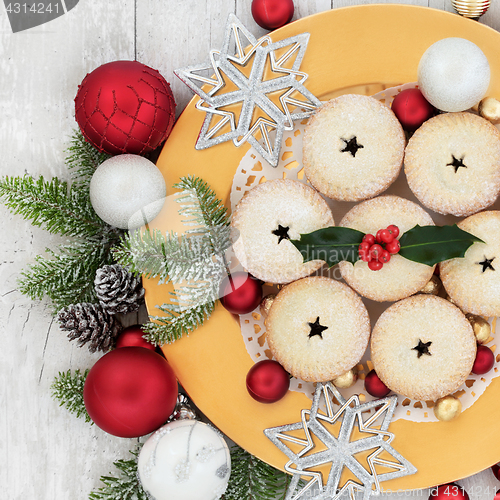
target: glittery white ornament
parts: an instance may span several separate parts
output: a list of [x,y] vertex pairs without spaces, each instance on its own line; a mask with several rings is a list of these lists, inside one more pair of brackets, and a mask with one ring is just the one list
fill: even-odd
[[230,454],[226,443],[222,436],[209,425],[195,420],[185,419],[171,422],[157,430],[146,442],[140,452],[138,463],[138,472],[140,481],[144,490],[155,500],[216,500],[225,492],[231,471]]
[[90,201],[97,215],[104,221],[112,226],[123,229],[135,229],[149,222],[157,216],[164,204],[166,193],[166,187],[164,179],[160,171],[152,162],[141,156],[129,154],[123,154],[111,158],[102,163],[96,170],[92,177],[90,184]]
[[480,48],[471,41],[460,38],[445,38],[435,43],[428,48],[421,58],[418,69],[418,81],[419,87],[426,99],[437,108],[443,111],[452,112],[464,111],[476,105],[485,95],[488,89],[490,78],[490,66],[487,58]]

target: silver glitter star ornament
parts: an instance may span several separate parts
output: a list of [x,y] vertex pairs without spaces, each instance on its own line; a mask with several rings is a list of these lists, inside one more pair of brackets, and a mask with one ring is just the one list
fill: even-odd
[[[310,37],[309,33],[304,33],[273,43],[268,35],[258,40],[244,27],[234,14],[230,14],[226,25],[223,44],[220,51],[211,50],[209,63],[178,69],[173,72],[202,99],[195,106],[205,112],[206,116],[195,147],[200,150],[231,140],[237,147],[247,141],[273,166],[277,167],[284,130],[293,130],[293,120],[308,118],[321,103],[304,85],[308,75],[299,70]],[[236,114],[235,109],[241,102],[241,110]],[[224,91],[226,86],[237,89]]]
[[[302,410],[300,422],[267,429],[263,432],[289,459],[284,468],[293,475],[285,500],[297,500],[304,497],[310,500],[337,500],[347,493],[351,500],[355,498],[356,492],[363,492],[363,500],[368,500],[371,494],[381,493],[380,482],[416,473],[416,468],[390,445],[395,435],[387,431],[396,406],[397,396],[392,396],[361,404],[356,394],[346,401],[332,383],[317,384],[312,405],[310,410]],[[325,485],[322,474],[317,468],[327,464],[331,464]],[[341,486],[341,477],[346,467],[357,480],[348,479]],[[340,423],[340,427],[336,436],[325,426]],[[322,444],[322,450],[315,452],[316,446],[313,440],[313,434]],[[297,430],[304,430],[305,438],[297,437]],[[326,413],[320,410],[320,401],[323,400],[326,408]],[[339,408],[334,410],[334,398],[339,404]],[[310,477],[307,483],[301,482],[301,478]],[[297,451],[293,451],[287,443],[291,444]],[[392,459],[381,458],[385,456],[390,455]],[[364,454],[365,460],[358,454]],[[356,434],[356,427],[360,434]]]

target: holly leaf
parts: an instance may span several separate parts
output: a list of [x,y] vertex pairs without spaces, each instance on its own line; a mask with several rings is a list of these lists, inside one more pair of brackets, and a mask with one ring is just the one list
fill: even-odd
[[407,259],[430,266],[432,266],[442,261],[458,257],[464,257],[466,250],[475,242],[484,242],[475,236],[461,229],[456,225],[438,226],[416,226],[403,234],[400,239],[401,248],[399,254]]
[[299,240],[290,240],[293,245],[301,252],[305,262],[313,260],[323,260],[331,267],[341,261],[346,261],[354,263],[359,259],[358,248],[365,234],[365,233],[350,228],[338,227],[331,227],[323,228],[307,234],[301,234]]

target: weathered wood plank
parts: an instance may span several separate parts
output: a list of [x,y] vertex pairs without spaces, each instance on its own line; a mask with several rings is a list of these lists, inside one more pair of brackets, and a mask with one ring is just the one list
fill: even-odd
[[[0,355],[2,415],[0,419],[1,450],[4,459],[0,474],[2,478],[2,497],[10,500],[33,499],[85,499],[93,488],[99,485],[99,477],[111,470],[113,461],[126,455],[131,443],[110,436],[69,414],[52,400],[49,387],[59,371],[90,367],[99,357],[69,343],[54,321],[46,302],[33,302],[16,292],[16,280],[21,270],[48,246],[53,247],[59,241],[32,227],[17,216],[10,215],[2,204],[0,208],[0,227],[4,243],[0,248],[0,316],[3,321],[3,344]],[[24,32],[12,34],[6,16],[0,15],[0,111],[2,118],[0,129],[0,142],[3,160],[0,164],[0,175],[20,175],[25,174],[67,177],[67,172],[63,164],[63,151],[71,131],[75,128],[73,102],[79,84],[87,72],[107,61],[134,58],[134,1],[130,0],[120,2],[119,8],[109,2],[90,0],[81,3],[67,14],[49,23]]]

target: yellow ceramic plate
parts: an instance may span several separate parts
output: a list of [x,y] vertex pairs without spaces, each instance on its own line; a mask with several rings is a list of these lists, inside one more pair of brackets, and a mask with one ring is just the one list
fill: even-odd
[[[489,95],[500,95],[500,54],[500,34],[480,24],[443,11],[403,5],[368,5],[334,10],[302,19],[271,33],[273,41],[304,32],[311,33],[309,45],[301,67],[310,76],[305,85],[318,97],[323,99],[355,89],[359,93],[375,93],[379,83],[388,86],[416,80],[418,62],[424,51],[434,42],[445,37],[464,37],[479,45],[490,61],[492,73]],[[310,407],[311,401],[302,394],[291,392],[277,404],[264,405],[254,401],[246,392],[245,377],[253,363],[245,348],[237,320],[219,305],[210,320],[187,337],[163,349],[180,382],[196,404],[220,430],[246,450],[280,469],[286,463],[285,456],[263,435],[263,429],[298,421],[301,409]],[[382,483],[383,487],[390,490],[422,488],[463,478],[486,468],[500,460],[500,428],[497,423],[500,412],[500,378],[496,378],[482,397],[456,420],[448,423],[417,423],[401,420],[393,422],[389,430],[395,434],[394,447],[419,469],[417,474]],[[209,183],[221,199],[228,200],[235,169],[249,146],[237,148],[230,142],[197,152],[194,146],[205,115],[194,108],[195,98],[188,106],[178,121],[159,158],[158,165],[170,186],[182,176],[192,174],[201,177]],[[168,289],[151,280],[145,283],[147,303],[150,313],[156,314],[154,305],[164,303]],[[169,228],[168,216],[162,216],[154,223],[163,229]]]

